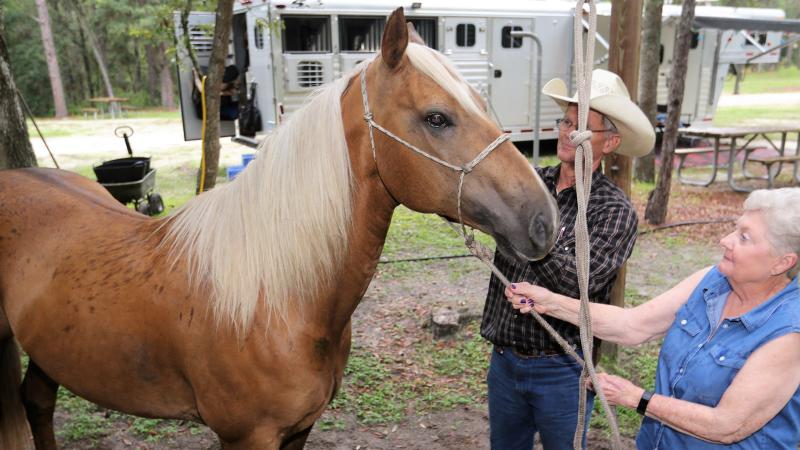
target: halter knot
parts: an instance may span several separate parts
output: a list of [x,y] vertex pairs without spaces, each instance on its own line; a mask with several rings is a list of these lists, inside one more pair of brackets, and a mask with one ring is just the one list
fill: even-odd
[[474,167],[474,165],[470,164],[464,164],[466,165],[462,166],[461,170],[465,175],[471,173]]
[[369,123],[370,122],[373,120],[373,114],[370,112],[365,112],[363,118],[364,116],[364,120]]
[[570,142],[576,147],[591,139],[593,134],[592,130],[586,130],[582,132],[575,130],[569,134]]

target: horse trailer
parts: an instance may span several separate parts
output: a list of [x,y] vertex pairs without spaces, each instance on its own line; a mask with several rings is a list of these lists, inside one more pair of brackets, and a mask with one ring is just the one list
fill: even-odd
[[[563,114],[555,103],[542,98],[538,117],[533,107],[542,87],[535,85],[537,58],[541,58],[541,84],[554,77],[565,79],[573,91],[573,39],[574,3],[570,1],[506,0],[495,2],[476,0],[424,0],[405,7],[405,15],[428,45],[450,58],[463,77],[486,99],[492,116],[513,141],[531,141],[538,126],[541,140],[557,139],[555,121]],[[236,65],[240,74],[239,97],[243,103],[255,83],[255,97],[260,113],[262,133],[269,132],[297,109],[314,89],[352,70],[354,66],[378,52],[386,17],[399,5],[394,0],[236,0],[227,65]],[[740,30],[700,28],[696,25],[690,54],[682,116],[684,122],[699,126],[712,120],[729,64],[744,64],[753,54],[781,41],[780,31],[748,33]],[[665,5],[662,24],[658,93],[659,107],[665,110],[674,39],[680,12],[680,6]],[[190,94],[194,86],[191,65],[183,46],[178,45],[178,66],[185,140],[201,138],[201,125]],[[210,58],[214,13],[192,13],[189,18],[190,41],[200,65],[207,65]],[[697,17],[716,18],[744,17],[768,22],[783,19],[785,13],[777,9],[697,7]],[[602,68],[606,59],[611,4],[599,4],[595,64]],[[235,121],[222,120],[221,136],[236,136]],[[518,31],[534,33],[540,42],[542,55],[538,55],[531,39],[513,35]],[[779,52],[774,50],[751,62],[777,62]],[[180,13],[175,12],[177,42],[183,42]]]

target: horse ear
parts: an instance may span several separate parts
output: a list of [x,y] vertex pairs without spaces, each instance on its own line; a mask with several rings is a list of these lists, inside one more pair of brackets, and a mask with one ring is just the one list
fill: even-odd
[[382,59],[390,68],[394,69],[399,65],[405,52],[408,42],[408,36],[403,9],[401,6],[393,12],[389,18],[385,27],[381,45],[381,53]]
[[412,22],[406,22],[409,42],[415,43],[420,45],[427,46],[425,42],[416,30]]

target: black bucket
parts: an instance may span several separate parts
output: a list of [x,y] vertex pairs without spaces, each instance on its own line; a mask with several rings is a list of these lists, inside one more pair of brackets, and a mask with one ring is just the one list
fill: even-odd
[[143,179],[150,169],[150,157],[130,157],[106,161],[99,165],[93,167],[94,172],[99,183],[120,183],[137,181]]

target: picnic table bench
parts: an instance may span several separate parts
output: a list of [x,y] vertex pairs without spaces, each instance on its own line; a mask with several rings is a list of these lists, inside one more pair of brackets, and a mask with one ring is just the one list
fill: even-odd
[[[794,166],[795,181],[797,178],[797,166],[800,160],[796,155],[800,155],[800,124],[792,124],[785,126],[719,127],[695,128],[691,127],[679,129],[680,133],[685,136],[692,136],[710,139],[714,142],[711,147],[704,147],[679,149],[675,152],[679,157],[678,179],[683,183],[704,186],[708,186],[715,181],[718,171],[722,169],[727,171],[727,182],[732,189],[739,192],[748,192],[754,189],[737,185],[734,179],[734,172],[737,155],[743,151],[744,155],[741,165],[741,171],[745,178],[766,180],[769,188],[782,169],[783,163],[792,162]],[[682,174],[683,164],[686,157],[691,154],[712,152],[713,156],[711,163],[711,175],[705,180],[687,178]],[[768,142],[767,148],[772,148],[776,153],[775,157],[789,159],[780,159],[773,161],[769,158],[750,156],[754,150],[764,146],[754,145],[753,141],[760,136]],[[749,161],[764,164],[767,168],[767,175],[763,176],[753,175],[747,171],[747,165]],[[785,154],[787,137],[790,133],[797,133],[797,148],[794,156]],[[720,152],[728,152],[727,167],[722,167],[719,158]],[[780,134],[781,138],[779,146],[771,139],[768,134]],[[779,165],[773,170],[774,163]],[[745,143],[740,145],[737,141]]]

